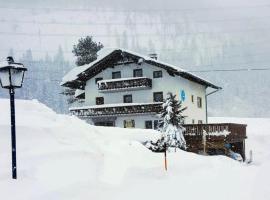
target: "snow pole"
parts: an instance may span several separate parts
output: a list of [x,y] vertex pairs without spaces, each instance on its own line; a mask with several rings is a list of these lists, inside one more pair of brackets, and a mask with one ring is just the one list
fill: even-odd
[[167,151],[166,153],[167,149],[166,144],[165,145],[164,157],[165,171],[167,171]]

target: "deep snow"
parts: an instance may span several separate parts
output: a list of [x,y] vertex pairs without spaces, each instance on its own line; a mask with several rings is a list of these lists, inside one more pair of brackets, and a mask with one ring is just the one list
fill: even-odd
[[75,117],[56,114],[50,109],[36,101],[16,100],[18,176],[18,180],[11,180],[11,159],[9,105],[8,100],[0,99],[0,199],[40,200],[83,199],[115,199],[119,200],[146,199],[199,199],[257,199],[270,199],[269,184],[270,177],[269,173],[270,165],[270,137],[269,133],[270,127],[270,119],[211,118],[211,122],[239,122],[248,124],[248,132],[247,149],[253,149],[254,161],[251,165],[243,164],[223,156],[203,156],[181,151],[168,153],[168,172],[163,171],[163,154],[152,153],[139,142],[159,136],[157,132],[149,130],[96,127],[89,125]]

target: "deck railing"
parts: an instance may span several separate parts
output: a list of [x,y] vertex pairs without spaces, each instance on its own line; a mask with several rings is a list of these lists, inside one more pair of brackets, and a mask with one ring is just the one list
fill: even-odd
[[[224,123],[218,124],[188,124],[184,125],[185,128],[184,135],[187,145],[187,150],[193,152],[199,153],[205,150],[206,151],[215,149],[215,151],[219,151],[223,152],[226,156],[226,149],[227,147],[237,153],[241,154],[242,157],[245,161],[245,139],[247,138],[246,133],[246,126],[248,126],[244,124]],[[214,153],[217,154],[217,152]]]
[[152,79],[144,77],[130,77],[132,78],[113,79],[108,80],[104,80],[98,81],[98,90],[101,92],[109,92],[121,90],[133,90],[144,89],[148,89],[152,88]]
[[221,140],[231,142],[236,142],[245,138],[246,138],[246,125],[244,124],[224,123],[221,123],[217,124],[188,124],[184,125],[184,126],[186,130],[184,134],[187,138],[190,137],[194,139],[197,138],[201,140],[203,133],[206,135],[206,139],[209,141],[216,140]]
[[162,103],[137,103],[139,104],[131,103],[126,103],[121,104],[107,105],[92,106],[88,107],[70,108],[70,113],[79,117],[90,117],[107,116],[128,115],[147,114],[152,113],[154,114],[160,112],[162,108]]

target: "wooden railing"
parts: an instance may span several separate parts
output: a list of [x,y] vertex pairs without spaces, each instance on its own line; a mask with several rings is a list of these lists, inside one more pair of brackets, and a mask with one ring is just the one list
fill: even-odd
[[108,116],[127,115],[156,113],[160,112],[162,108],[162,103],[137,103],[139,104],[131,103],[132,104],[126,103],[128,104],[110,105],[105,105],[95,106],[76,108],[70,108],[70,113],[79,117],[89,117]]
[[209,141],[217,141],[217,140],[229,142],[237,142],[242,140],[246,138],[246,125],[244,124],[224,123],[220,123],[218,124],[188,124],[184,125],[184,126],[186,130],[184,133],[185,137],[189,137],[193,139],[194,141],[197,137],[200,141],[203,135],[203,132],[206,133],[206,139]]
[[[187,145],[187,150],[193,152],[197,153],[204,152],[209,153],[210,150],[216,154],[220,154],[227,155],[229,149],[235,152],[240,154],[245,161],[245,139],[247,138],[246,133],[246,126],[248,126],[244,124],[224,123],[219,124],[188,124],[184,125],[185,128],[184,135]],[[214,151],[220,151],[218,153]],[[205,137],[205,142],[204,139],[204,135]]]
[[131,90],[144,89],[148,89],[152,88],[152,79],[144,77],[137,77],[135,78],[133,77],[131,78],[115,79],[98,81],[98,90],[101,92],[109,92],[121,90]]

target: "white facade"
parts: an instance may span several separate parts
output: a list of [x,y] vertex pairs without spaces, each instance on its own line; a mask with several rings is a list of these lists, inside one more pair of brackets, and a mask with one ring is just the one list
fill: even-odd
[[[157,113],[161,111],[162,102],[168,92],[175,94],[178,100],[182,100],[182,106],[187,108],[184,112],[186,124],[207,123],[207,115],[206,88],[210,87],[217,90],[221,88],[201,78],[183,70],[177,67],[137,53],[121,49],[108,49],[100,52],[98,59],[90,63],[72,70],[63,78],[61,85],[67,87],[78,90],[75,95],[77,98],[84,99],[83,105],[70,108],[70,112],[75,115],[86,120],[88,122],[97,125],[124,127],[147,128],[154,128],[159,119]],[[156,76],[154,78],[154,71]]]
[[[135,63],[129,64],[117,65],[113,67],[114,68],[109,67],[86,82],[85,91],[85,106],[91,106],[96,105],[96,97],[104,97],[104,104],[123,104],[123,95],[132,95],[132,103],[149,103],[153,102],[153,92],[163,92],[163,96],[164,98],[169,91],[176,95],[179,100],[181,91],[184,91],[186,97],[182,104],[182,105],[188,109],[183,113],[186,117],[185,123],[196,123],[200,122],[205,123],[206,121],[206,107],[205,103],[206,86],[196,83],[186,79],[179,76],[173,76],[169,75],[167,71],[161,68],[145,63],[139,65]],[[121,78],[133,78],[133,69],[142,69],[143,73],[143,77],[152,79],[152,88],[148,89],[144,89],[120,91],[100,92],[98,89],[98,84],[96,84],[96,78],[102,78],[103,80],[107,80],[112,79],[112,73],[119,71],[121,72]],[[120,127],[124,127],[124,120],[135,120],[135,128],[145,128],[145,121],[153,120],[153,122],[158,119],[156,115],[150,114],[145,114],[141,115],[116,116],[115,126]],[[153,72],[162,70],[162,77],[158,78],[153,78]],[[202,106],[199,108],[197,104],[197,97],[200,97],[202,101]],[[192,95],[194,100],[192,103]]]

